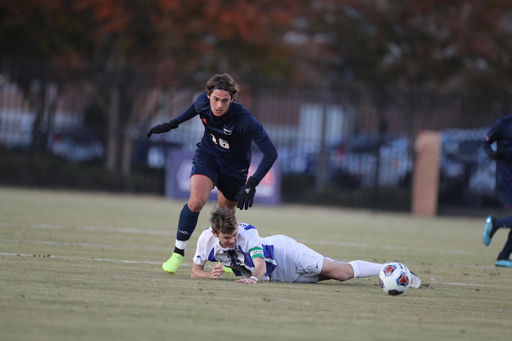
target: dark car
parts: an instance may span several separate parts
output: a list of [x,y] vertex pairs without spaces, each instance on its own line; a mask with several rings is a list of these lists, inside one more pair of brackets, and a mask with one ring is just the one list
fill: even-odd
[[379,186],[397,187],[409,184],[413,166],[412,151],[410,139],[404,136],[400,136],[386,135],[382,136],[376,135],[361,135],[338,145],[331,161],[332,169],[332,176],[336,183],[341,187],[357,188],[374,186],[377,182]]

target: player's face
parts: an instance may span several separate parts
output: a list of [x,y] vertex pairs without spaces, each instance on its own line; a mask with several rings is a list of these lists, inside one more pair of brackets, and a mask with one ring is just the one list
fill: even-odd
[[223,115],[228,111],[231,100],[231,96],[229,92],[222,90],[215,89],[208,97],[210,99],[210,103],[211,109],[214,115],[219,117]]
[[229,234],[219,233],[217,237],[219,238],[219,245],[224,248],[233,248],[235,247],[238,236],[238,228],[231,234]]

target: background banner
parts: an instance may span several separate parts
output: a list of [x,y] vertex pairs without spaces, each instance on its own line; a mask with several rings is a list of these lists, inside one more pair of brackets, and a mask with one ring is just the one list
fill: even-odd
[[[179,198],[188,199],[190,192],[190,173],[192,166],[193,152],[171,147],[168,151],[166,162],[165,196],[172,198]],[[277,159],[272,168],[256,188],[256,194],[254,200],[256,204],[279,205],[281,200],[280,189],[280,168],[279,159]],[[252,160],[249,172],[249,176],[254,173],[263,155],[262,153],[253,153]],[[217,200],[217,188],[214,188],[210,194],[209,200]]]

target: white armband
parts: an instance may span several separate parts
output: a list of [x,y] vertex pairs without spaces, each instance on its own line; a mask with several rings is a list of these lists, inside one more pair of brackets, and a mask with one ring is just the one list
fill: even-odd
[[257,283],[258,281],[258,280],[256,276],[251,276],[250,279],[252,279],[256,281]]

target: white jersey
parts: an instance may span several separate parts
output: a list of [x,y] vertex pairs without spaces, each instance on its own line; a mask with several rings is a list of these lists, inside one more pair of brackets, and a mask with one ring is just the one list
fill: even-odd
[[254,270],[253,257],[264,257],[266,264],[266,273],[262,280],[289,282],[317,282],[319,273],[322,269],[324,257],[318,253],[288,237],[283,235],[275,235],[261,239],[256,228],[250,224],[238,223],[239,230],[236,247],[232,249],[220,247],[218,238],[214,236],[211,227],[204,230],[198,239],[194,262],[199,265],[204,266],[208,261],[221,263],[225,266],[233,269],[234,274],[238,276],[250,277]]

